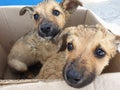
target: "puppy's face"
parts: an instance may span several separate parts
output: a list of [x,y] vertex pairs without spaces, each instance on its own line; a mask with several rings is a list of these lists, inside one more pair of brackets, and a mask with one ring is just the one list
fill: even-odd
[[64,24],[65,24],[65,20],[66,20],[65,14],[63,10],[58,3],[57,3],[53,1],[48,1],[50,2],[44,2],[40,4],[35,8],[35,12],[33,14],[33,18],[35,21],[36,25],[36,29],[37,29],[40,36],[46,38],[50,39],[54,37],[55,36],[60,32],[61,28],[63,28]]
[[108,66],[109,60],[116,54],[117,48],[116,41],[116,36],[112,34],[105,31],[101,26],[99,27],[89,27],[77,26],[79,27],[74,27],[68,28],[64,31],[70,31],[67,33],[66,44],[66,53],[67,63],[64,68],[63,73],[64,78],[67,83],[72,86],[77,88],[81,88],[82,87],[89,84],[90,83],[95,79],[96,75],[99,75],[105,67],[107,64]]
[[[38,30],[38,34],[42,37],[45,38],[50,39],[54,38],[60,31],[64,26],[69,15],[67,14],[71,14],[75,11],[72,11],[77,8],[78,5],[83,5],[77,0],[65,0],[59,4],[53,0],[46,0],[44,1],[35,7],[31,9],[33,9],[32,11],[32,15],[33,19],[35,22],[36,27],[34,27]],[[25,11],[27,9],[23,8],[25,10],[21,10],[20,15],[22,15]],[[32,10],[30,9],[29,9],[30,11]]]

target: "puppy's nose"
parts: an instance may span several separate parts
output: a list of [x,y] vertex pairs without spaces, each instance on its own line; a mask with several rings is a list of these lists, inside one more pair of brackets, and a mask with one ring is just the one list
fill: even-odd
[[51,30],[52,26],[51,28],[51,24],[47,23],[46,24],[42,24],[40,28],[42,33],[48,34]]
[[66,73],[66,77],[69,82],[73,84],[77,84],[82,78],[82,75],[77,71],[72,69],[72,70],[67,71]]

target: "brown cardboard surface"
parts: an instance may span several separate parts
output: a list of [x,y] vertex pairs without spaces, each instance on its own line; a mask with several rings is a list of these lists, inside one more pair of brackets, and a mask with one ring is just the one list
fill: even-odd
[[110,62],[108,66],[104,69],[103,73],[107,73],[110,72],[108,73],[113,72],[111,73],[116,72],[120,72],[120,54],[118,54],[111,60],[110,61]]
[[86,15],[87,13],[87,9],[80,7],[80,9],[79,9],[74,13],[71,15],[67,22],[66,26],[64,27],[73,26],[77,26],[79,24],[85,24]]
[[7,55],[5,51],[1,45],[0,46],[0,79],[2,79],[5,72],[6,67],[7,63]]
[[[34,25],[31,20],[31,16],[30,18],[27,13],[26,13],[24,17],[23,16],[19,16],[19,11],[21,7],[17,6],[15,7],[0,7],[0,42],[2,46],[0,46],[0,74],[1,76],[4,72],[6,65],[6,54],[8,54],[11,47],[16,40],[23,35],[29,31],[32,30]],[[41,82],[33,83],[32,79],[30,82],[32,83],[28,83],[24,81],[22,82],[28,84],[18,84],[21,81],[14,81],[14,79],[12,82],[7,80],[8,84],[12,84],[13,85],[4,86],[0,86],[0,89],[3,90],[8,90],[8,89],[12,90],[16,90],[17,87],[17,90],[27,90],[32,89],[39,90],[37,89],[46,90],[75,90],[74,88],[70,87],[65,83],[60,81],[58,82],[48,82],[50,83]],[[118,79],[120,80],[120,73],[113,75],[114,78],[112,78],[112,75],[110,75],[100,76],[96,81],[84,88],[80,89],[81,90],[102,90],[101,87],[106,89],[103,90],[118,90],[120,90],[120,85],[120,81],[117,81]],[[84,24],[93,25],[99,23],[103,23],[97,17],[94,13],[87,9],[81,8],[79,8],[71,17],[66,25],[66,27],[69,26],[74,26],[80,24]],[[0,85],[6,85],[6,82],[4,81],[0,81]],[[115,82],[112,88],[112,85],[111,81]],[[106,85],[111,85],[111,88],[110,88]],[[116,87],[118,87],[114,89],[113,88],[114,87],[118,86]],[[4,66],[1,67],[1,65],[2,65]],[[16,83],[19,85],[14,84]],[[106,83],[108,84],[103,84]],[[108,78],[109,77],[111,78]],[[116,80],[113,80],[114,79]]]
[[86,19],[85,20],[85,24],[89,25],[93,24],[91,25],[95,25],[97,23],[101,23],[93,13],[92,11],[87,10]]
[[2,45],[3,45],[7,52],[9,52],[9,50],[11,46],[19,37],[23,35],[27,32],[33,29],[32,26],[33,25],[31,20],[29,16],[28,18],[28,14],[24,15],[24,17],[20,16],[19,17],[19,13],[20,7],[0,7],[0,40]]
[[94,25],[100,23],[101,25],[102,22],[98,20],[96,15],[91,11],[87,9],[81,7],[79,8],[78,9],[75,13],[74,12],[68,21],[66,25],[66,27],[71,26],[76,26],[80,24]]

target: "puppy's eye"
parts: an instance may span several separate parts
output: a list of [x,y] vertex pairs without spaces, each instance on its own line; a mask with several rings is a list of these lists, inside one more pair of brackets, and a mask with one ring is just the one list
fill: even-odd
[[52,14],[56,16],[59,16],[60,14],[61,13],[57,10],[53,10]]
[[102,49],[100,48],[96,48],[95,52],[95,56],[99,58],[103,58],[106,54],[106,52]]
[[68,43],[67,47],[68,51],[72,51],[74,48],[72,43]]
[[34,19],[37,21],[39,18],[39,14],[34,14]]

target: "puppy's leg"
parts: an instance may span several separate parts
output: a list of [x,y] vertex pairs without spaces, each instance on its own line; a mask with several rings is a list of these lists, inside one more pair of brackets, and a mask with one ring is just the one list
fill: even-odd
[[13,60],[9,60],[8,63],[11,67],[12,68],[13,68],[17,71],[21,71],[22,72],[27,71],[27,65],[21,61],[16,59],[11,59]]
[[65,53],[57,53],[59,54],[55,54],[50,58],[49,58],[45,64],[44,64],[36,78],[39,79],[56,80],[54,79],[63,79],[62,74],[63,68],[66,62],[65,55]]

